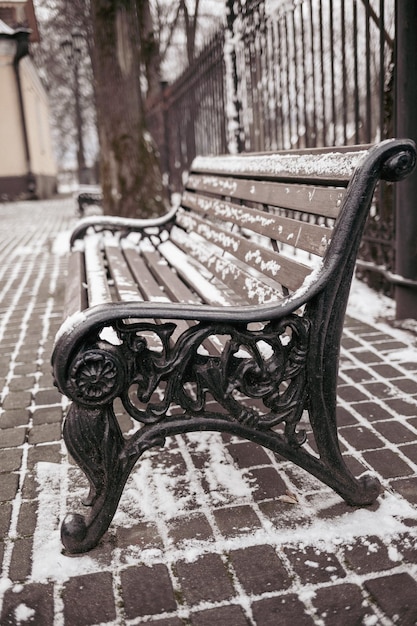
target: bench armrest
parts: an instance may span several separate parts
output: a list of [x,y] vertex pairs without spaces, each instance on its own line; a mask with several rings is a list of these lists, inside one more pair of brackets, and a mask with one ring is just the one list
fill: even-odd
[[72,247],[75,241],[83,238],[87,231],[91,228],[98,230],[109,230],[112,232],[130,232],[139,231],[145,228],[156,226],[157,227],[168,223],[174,218],[178,207],[174,206],[166,214],[155,218],[144,219],[136,218],[124,218],[116,216],[93,216],[84,218],[79,221],[72,232],[70,240],[70,246]]

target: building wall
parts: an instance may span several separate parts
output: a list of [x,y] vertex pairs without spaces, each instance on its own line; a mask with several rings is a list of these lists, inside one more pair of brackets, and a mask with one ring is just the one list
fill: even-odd
[[[0,178],[16,176],[24,176],[27,172],[27,166],[25,160],[23,130],[20,121],[20,117],[17,86],[13,66],[13,61],[16,45],[15,41],[7,39],[0,39],[0,89],[1,93],[0,102],[0,146],[2,146],[0,153]],[[0,184],[0,196],[1,194],[1,182]]]
[[[49,118],[49,106],[47,94],[40,80],[34,65],[29,57],[24,57],[20,63],[21,79],[28,137],[31,159],[31,168],[38,182],[37,196],[44,196],[43,188],[48,180],[56,180],[57,171],[53,151]],[[42,182],[42,190],[40,186]]]
[[0,38],[0,147],[0,200],[27,196],[29,166],[36,182],[36,197],[50,197],[56,190],[56,166],[54,161],[49,119],[49,109],[47,95],[30,57],[24,57],[19,64],[19,68],[29,148],[30,163],[27,162],[17,84],[13,63],[17,43],[11,38]]

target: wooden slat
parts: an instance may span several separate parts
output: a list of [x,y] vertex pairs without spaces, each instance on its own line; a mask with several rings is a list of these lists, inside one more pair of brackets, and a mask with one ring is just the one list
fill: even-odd
[[[131,247],[124,247],[122,243],[123,251],[113,246],[106,246],[106,252],[113,279],[114,279],[119,298],[125,301],[139,301],[170,302],[170,300],[163,292],[160,286],[155,280],[142,258],[138,255],[138,250]],[[152,333],[146,335],[149,346],[156,349],[160,347],[159,342]],[[188,328],[188,324],[184,321],[180,321],[174,334],[174,340],[181,333]],[[154,320],[146,318],[137,319],[142,322],[161,323],[164,320]]]
[[200,304],[201,300],[192,293],[179,277],[175,275],[165,259],[162,258],[158,251],[146,249],[142,251],[142,255],[145,259],[148,266],[158,283],[162,285],[173,302],[180,302],[192,304],[195,303]]
[[196,211],[202,215],[228,222],[233,222],[241,227],[278,241],[289,244],[316,255],[323,256],[330,240],[332,229],[303,221],[272,214],[211,197],[205,196],[195,193],[185,192],[182,199],[182,206]]
[[137,250],[132,248],[125,248],[124,252],[125,258],[135,279],[139,286],[144,300],[156,302],[169,302],[170,300],[163,292],[160,285],[156,280],[148,268],[143,258],[140,257]]
[[[211,304],[217,304],[226,305],[231,304],[224,293],[211,284],[211,282],[196,270],[187,257],[169,240],[160,245],[157,252],[144,251],[143,253],[152,272],[163,286],[174,302],[197,304],[204,302]],[[193,286],[191,290],[189,285]]]
[[[162,289],[160,283],[157,282],[146,264],[144,259],[138,255],[137,249],[127,248],[124,251],[126,260],[141,289],[143,296],[146,301],[159,302],[170,302],[172,301]],[[188,323],[182,320],[176,321],[177,327],[173,337],[174,340],[189,327]],[[156,320],[156,322],[162,322],[165,320]]]
[[343,199],[346,193],[346,189],[336,188],[327,188],[315,186],[294,185],[271,182],[222,177],[218,176],[191,174],[187,181],[186,190],[205,192],[220,196],[264,204],[285,209],[289,209],[326,217],[334,218],[338,216]]
[[216,286],[213,282],[206,279],[189,261],[186,254],[176,247],[173,242],[169,240],[160,245],[158,249],[171,266],[174,267],[178,275],[201,297],[203,301],[214,305],[229,306],[235,303],[228,295],[225,290]]
[[123,301],[143,301],[143,298],[125,260],[124,256],[120,248],[113,245],[106,245],[105,247],[106,255],[110,271],[119,299]]
[[177,214],[177,221],[186,231],[199,233],[203,238],[216,244],[248,265],[254,267],[290,290],[295,290],[301,286],[304,280],[311,272],[311,268],[303,264],[263,248],[258,244],[248,241],[242,237],[231,232],[219,228],[196,216],[185,212]]
[[84,310],[87,306],[87,294],[85,284],[86,280],[85,276],[84,259],[84,254],[80,251],[73,251],[70,255],[68,263],[68,275],[66,285],[64,309],[64,314],[66,318],[77,312]]
[[299,182],[306,181],[321,185],[326,185],[330,184],[346,186],[356,168],[363,160],[367,152],[361,145],[345,151],[335,150],[319,150],[307,152],[300,152],[292,151],[292,153],[222,155],[218,157],[209,157],[199,156],[194,159],[191,168],[192,172],[245,178],[268,179]]
[[[106,245],[105,249],[111,275],[114,281],[115,286],[119,299],[126,302],[131,301],[143,302],[144,298],[139,290],[134,277],[130,271],[129,266],[120,247],[112,245]],[[157,350],[161,348],[160,341],[153,332],[142,333],[147,341],[148,347]],[[140,318],[139,322],[155,322],[152,319]],[[138,320],[129,320],[124,323],[134,323]],[[131,250],[137,256],[137,251]]]
[[[146,249],[141,252],[151,271],[156,276],[157,280],[164,288],[166,292],[171,298],[173,302],[192,303],[198,304],[202,302],[182,281],[172,270],[167,263],[165,259],[162,258],[157,250],[152,250]],[[173,336],[174,340],[182,333],[194,324],[192,321],[176,320],[177,328]],[[211,354],[215,349],[211,340],[204,343],[206,348]]]
[[[160,256],[159,249],[154,251],[144,250],[143,254],[151,270],[175,302],[190,303],[201,303],[200,298],[194,293],[190,289],[172,269],[164,258]],[[210,354],[215,355],[222,351],[227,341],[227,337],[219,336],[214,336],[204,341],[203,346]],[[177,322],[177,334],[185,330],[184,325],[192,326],[196,322],[188,321],[189,322],[178,320]],[[205,297],[204,301],[207,303],[212,303],[208,298],[209,293],[205,292]]]
[[91,307],[95,305],[110,302],[112,301],[107,279],[107,273],[104,264],[101,249],[101,239],[98,233],[85,238],[85,259],[86,277],[88,288],[88,306]]
[[201,239],[194,237],[178,228],[171,229],[171,240],[177,244],[181,249],[211,271],[219,280],[223,282],[237,294],[242,299],[248,303],[253,304],[261,304],[282,299],[282,291],[277,289],[277,283],[272,286],[252,275],[236,259],[231,259],[230,257],[222,256],[223,252],[215,246],[207,247]]

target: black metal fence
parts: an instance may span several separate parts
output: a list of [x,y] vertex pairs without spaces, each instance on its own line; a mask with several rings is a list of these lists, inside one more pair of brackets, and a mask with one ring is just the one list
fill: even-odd
[[[185,172],[196,154],[273,150],[290,148],[370,143],[392,135],[392,85],[394,61],[395,0],[283,0],[274,11],[267,11],[264,0],[241,1],[227,0],[227,24],[209,42],[191,67],[174,84],[166,85],[157,101],[153,101],[148,114],[148,127],[159,148],[162,168],[171,192],[179,189]],[[390,193],[381,188],[364,240],[362,255],[365,260],[390,269],[394,267],[394,224]]]
[[171,192],[181,188],[183,173],[187,171],[192,160],[198,154],[220,154],[228,151],[227,147],[226,94],[224,60],[224,29],[215,35],[202,51],[197,59],[175,83],[163,85],[160,97],[149,103],[147,120],[148,128],[157,144],[161,159],[161,166]]

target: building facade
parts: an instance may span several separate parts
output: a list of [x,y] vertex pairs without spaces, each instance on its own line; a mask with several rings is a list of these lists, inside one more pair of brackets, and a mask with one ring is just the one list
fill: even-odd
[[55,193],[57,172],[53,152],[50,128],[48,98],[35,66],[30,57],[29,51],[31,42],[40,41],[32,2],[16,1],[8,2],[0,1],[0,183],[0,201],[21,198],[47,198]]

